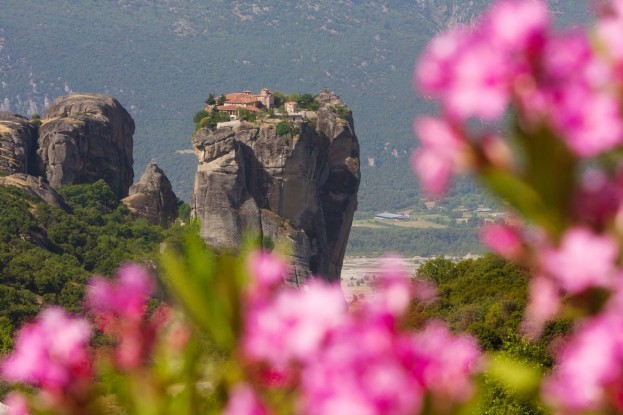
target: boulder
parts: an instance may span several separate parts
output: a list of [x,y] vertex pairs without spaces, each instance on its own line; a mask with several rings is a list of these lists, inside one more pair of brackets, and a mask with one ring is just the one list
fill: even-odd
[[16,173],[5,177],[0,177],[0,185],[5,186],[12,186],[20,188],[40,201],[57,208],[70,212],[71,210],[70,206],[66,203],[62,196],[55,191],[43,178],[20,173]]
[[36,144],[37,132],[36,126],[26,118],[16,114],[4,112],[0,112],[0,171],[7,174],[18,173],[28,173],[32,172],[36,164],[33,159]]
[[172,185],[162,170],[158,167],[156,163],[149,163],[139,181],[131,186],[129,190],[129,196],[121,200],[129,208],[131,212],[139,216],[144,217],[152,224],[167,227],[177,218],[178,212],[177,198],[172,189]]
[[64,184],[76,184],[93,183],[100,179],[104,180],[119,197],[127,197],[129,188],[133,181],[133,135],[135,127],[133,119],[117,100],[105,94],[73,94],[55,99],[48,108],[39,131],[37,156],[38,166],[49,182],[55,188]]
[[[276,242],[289,244],[294,265],[290,281],[300,285],[311,273],[333,281],[339,279],[346,245],[357,203],[357,193],[360,180],[359,159],[359,146],[349,109],[336,94],[322,92],[317,100],[321,108],[310,118],[315,121],[297,121],[293,123],[296,132],[277,137],[275,123],[247,123],[214,129],[203,128],[193,137],[193,146],[199,162],[191,200],[192,215],[200,219],[201,227],[200,234],[208,244],[226,248],[237,248],[246,232],[268,236]],[[340,112],[335,110],[336,105],[342,107]]]

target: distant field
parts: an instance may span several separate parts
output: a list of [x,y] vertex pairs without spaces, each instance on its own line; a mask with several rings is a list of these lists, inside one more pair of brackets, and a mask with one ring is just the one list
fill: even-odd
[[428,228],[445,228],[448,226],[426,220],[389,220],[367,219],[365,220],[357,220],[353,221],[353,227],[379,228],[390,227],[415,228],[423,229]]

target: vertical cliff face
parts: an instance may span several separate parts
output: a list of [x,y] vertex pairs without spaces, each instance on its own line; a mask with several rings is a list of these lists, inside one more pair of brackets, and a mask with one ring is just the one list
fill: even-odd
[[31,123],[28,119],[13,113],[0,112],[0,171],[8,174],[19,173],[31,173],[35,164],[33,158],[36,144],[37,134],[37,130],[35,125]]
[[53,187],[57,187],[63,184],[91,183],[101,179],[105,180],[120,197],[127,196],[129,188],[133,180],[133,159],[132,154],[133,144],[134,122],[128,113],[116,99],[104,94],[73,94],[53,100],[49,107],[39,131],[38,148],[37,153],[38,167]]
[[193,214],[201,220],[201,235],[209,244],[224,248],[237,248],[245,232],[253,232],[276,242],[290,244],[294,266],[291,283],[301,283],[311,274],[320,275],[330,280],[339,278],[344,252],[357,202],[357,192],[360,180],[359,163],[359,147],[349,110],[335,94],[322,93],[316,98],[321,107],[305,121],[293,121],[295,133],[277,136],[274,122],[243,123],[238,126],[199,130],[193,139],[193,145],[199,160],[191,202]]

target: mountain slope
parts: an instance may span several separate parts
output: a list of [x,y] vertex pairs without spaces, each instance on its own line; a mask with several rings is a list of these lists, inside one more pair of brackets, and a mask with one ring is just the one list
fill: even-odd
[[[188,199],[196,163],[195,156],[178,151],[190,148],[191,120],[208,94],[266,87],[285,91],[316,92],[325,87],[336,91],[353,110],[362,149],[362,183],[360,197],[360,210],[396,209],[413,204],[419,194],[408,170],[407,157],[414,144],[410,128],[415,113],[428,109],[427,104],[415,97],[410,86],[413,62],[426,41],[435,33],[452,24],[472,20],[489,2],[485,0],[396,0],[392,1],[344,0],[312,0],[292,2],[284,0],[212,0],[199,2],[187,0],[51,0],[44,2],[33,0],[7,0],[0,21],[0,109],[32,114],[41,112],[51,100],[68,92],[104,92],[116,96],[137,121],[135,153],[136,172],[151,160],[157,161],[171,178],[176,191],[183,199]],[[565,19],[574,21],[583,16],[583,1],[551,1],[554,12]]]

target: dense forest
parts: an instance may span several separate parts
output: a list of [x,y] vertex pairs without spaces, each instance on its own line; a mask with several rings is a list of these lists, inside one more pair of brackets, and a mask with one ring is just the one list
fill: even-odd
[[[433,301],[421,303],[413,303],[405,324],[416,327],[427,319],[434,318],[446,321],[455,332],[468,332],[475,336],[485,351],[501,351],[538,372],[543,372],[552,367],[556,346],[571,327],[570,320],[560,319],[547,325],[541,338],[534,343],[524,338],[520,329],[527,301],[526,295],[529,276],[527,268],[509,262],[491,253],[476,259],[469,259],[457,262],[443,257],[428,260],[418,269],[418,278],[431,282],[436,286],[437,295]],[[478,413],[490,415],[506,414],[523,415],[549,413],[541,407],[536,405],[527,396],[513,395],[490,379],[484,378],[487,385]]]
[[86,185],[68,185],[60,188],[60,193],[71,208],[69,212],[38,202],[31,196],[16,188],[0,186],[0,311],[0,351],[5,351],[10,347],[13,330],[35,314],[46,304],[59,304],[70,310],[80,310],[85,281],[93,274],[112,275],[119,265],[128,261],[137,261],[149,264],[155,259],[161,242],[182,233],[179,223],[167,230],[151,225],[144,219],[132,216],[126,206],[121,204],[104,180]]

